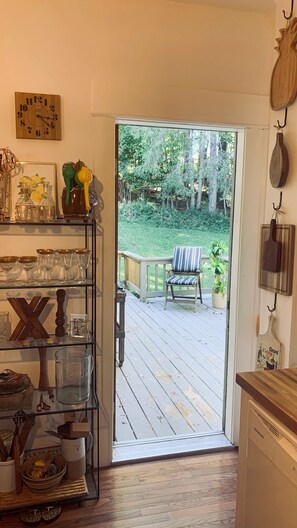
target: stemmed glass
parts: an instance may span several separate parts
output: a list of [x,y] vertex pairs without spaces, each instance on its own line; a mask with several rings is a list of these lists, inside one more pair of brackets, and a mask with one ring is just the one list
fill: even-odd
[[57,252],[60,256],[61,260],[61,264],[64,270],[64,281],[66,282],[70,279],[68,271],[71,269],[73,261],[73,255],[74,253],[72,249],[61,249],[57,250]]
[[32,277],[31,271],[34,267],[35,266],[37,261],[37,257],[35,256],[21,256],[23,257],[19,257],[18,261],[21,266],[22,266],[26,273],[26,278],[28,282],[32,282],[33,278]]
[[75,251],[77,259],[77,263],[80,271],[79,282],[85,282],[86,278],[86,272],[89,266],[91,257],[91,250],[89,249],[83,248],[85,249],[76,249]]
[[6,272],[6,280],[8,281],[13,280],[9,273],[10,271],[14,266],[17,261],[18,261],[19,257],[15,256],[2,256],[4,257],[0,257],[0,268],[4,271]]
[[55,250],[51,249],[38,249],[35,251],[37,251],[39,258],[39,262],[40,266],[44,271],[44,279],[45,281],[49,281],[51,280],[51,276],[50,272],[52,269],[54,264],[55,254]]

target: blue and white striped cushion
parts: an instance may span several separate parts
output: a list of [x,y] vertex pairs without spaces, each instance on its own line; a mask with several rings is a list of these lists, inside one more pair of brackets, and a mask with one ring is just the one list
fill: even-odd
[[184,272],[195,272],[200,269],[201,265],[201,247],[176,246],[174,250],[172,265],[172,270],[175,272],[181,271]]
[[197,277],[180,276],[174,275],[165,280],[165,283],[168,285],[190,285],[194,286],[197,282]]

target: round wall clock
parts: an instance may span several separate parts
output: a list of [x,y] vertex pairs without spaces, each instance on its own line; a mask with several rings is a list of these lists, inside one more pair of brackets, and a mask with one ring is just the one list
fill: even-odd
[[58,95],[20,92],[15,92],[16,135],[17,138],[24,139],[61,140],[61,97]]

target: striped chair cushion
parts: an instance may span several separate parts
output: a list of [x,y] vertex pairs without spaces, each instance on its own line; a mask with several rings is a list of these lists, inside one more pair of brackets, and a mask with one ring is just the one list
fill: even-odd
[[181,276],[173,275],[171,276],[165,280],[165,284],[170,285],[190,285],[195,286],[193,285],[197,284],[197,277]]
[[202,247],[176,246],[174,250],[172,265],[172,270],[175,272],[195,272],[200,269],[201,265],[201,257],[202,251],[201,253]]

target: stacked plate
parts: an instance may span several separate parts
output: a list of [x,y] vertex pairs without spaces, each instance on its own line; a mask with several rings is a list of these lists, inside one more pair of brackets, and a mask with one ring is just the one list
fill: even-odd
[[[37,455],[30,458],[25,461],[21,468],[21,476],[23,481],[30,490],[40,494],[51,490],[58,486],[62,479],[66,471],[66,460],[60,455],[56,454],[51,456],[47,454],[43,454],[41,455]],[[43,460],[48,467],[48,472],[42,477],[37,477],[31,476],[37,473],[35,463],[35,462]],[[49,456],[51,457],[49,465]]]

